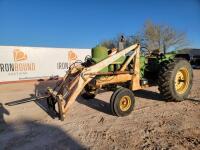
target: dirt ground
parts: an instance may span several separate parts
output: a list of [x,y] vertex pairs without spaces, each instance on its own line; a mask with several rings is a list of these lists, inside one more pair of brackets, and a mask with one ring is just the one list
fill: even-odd
[[55,150],[78,149],[98,149],[102,150],[109,149],[161,149],[165,150],[170,149],[192,149],[200,149],[200,70],[194,70],[194,78],[193,87],[189,99],[182,102],[167,102],[163,101],[158,92],[157,87],[151,87],[147,89],[135,92],[136,100],[135,110],[128,117],[117,117],[110,114],[109,100],[112,93],[108,92],[99,94],[95,99],[87,100],[80,97],[78,99],[69,110],[66,118],[63,122],[50,117],[46,110],[45,101],[39,101],[38,103],[32,102],[21,105],[6,107],[4,103],[26,98],[31,97],[35,93],[36,89],[41,89],[54,83],[53,81],[35,83],[31,82],[0,85],[0,101],[3,105],[0,108],[0,149],[10,150],[11,149],[24,150],[57,149]]

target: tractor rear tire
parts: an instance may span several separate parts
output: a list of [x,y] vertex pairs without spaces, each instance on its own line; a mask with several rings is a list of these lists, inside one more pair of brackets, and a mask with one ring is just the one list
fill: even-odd
[[165,99],[168,101],[176,101],[174,102],[182,101],[187,98],[190,92],[192,85],[193,73],[192,68],[190,64],[187,60],[178,58],[180,59],[178,59],[166,61],[162,64],[159,74],[158,79],[158,88],[160,92],[160,93],[163,97]]
[[135,99],[134,95],[132,91],[126,88],[121,88],[117,90],[116,90],[111,97],[110,102],[111,110],[114,116],[115,115],[116,115],[120,117],[129,115],[133,110],[135,103]]

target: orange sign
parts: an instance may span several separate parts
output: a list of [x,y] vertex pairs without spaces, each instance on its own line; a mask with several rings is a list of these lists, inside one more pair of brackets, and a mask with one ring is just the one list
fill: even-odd
[[26,54],[20,50],[18,49],[14,49],[13,53],[14,61],[18,61],[27,60],[27,54]]
[[68,52],[68,61],[73,61],[77,59],[77,57],[76,53],[71,50]]

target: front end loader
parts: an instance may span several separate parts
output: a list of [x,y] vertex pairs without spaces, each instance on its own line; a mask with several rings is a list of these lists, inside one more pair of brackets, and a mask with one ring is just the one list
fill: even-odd
[[[181,101],[187,97],[191,88],[192,82],[192,70],[190,64],[186,60],[169,57],[154,55],[147,57],[140,56],[140,44],[135,44],[120,51],[115,50],[109,50],[104,47],[98,46],[92,49],[92,57],[87,57],[84,63],[76,62],[71,66],[62,80],[54,89],[48,87],[47,96],[40,97],[31,100],[46,99],[49,109],[57,114],[61,120],[64,120],[67,111],[80,94],[85,98],[90,99],[95,97],[98,93],[99,89],[110,90],[114,91],[110,100],[110,108],[113,114],[119,116],[125,116],[131,113],[134,107],[135,100],[133,91],[145,88],[151,86],[158,85],[160,92],[166,100]],[[16,101],[14,102],[7,103],[7,105],[13,105],[25,102]]]

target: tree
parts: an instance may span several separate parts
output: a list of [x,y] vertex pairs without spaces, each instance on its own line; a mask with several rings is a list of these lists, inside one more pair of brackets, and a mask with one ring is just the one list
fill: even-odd
[[167,25],[160,25],[155,24],[151,21],[147,21],[144,26],[144,28],[141,34],[139,35],[143,41],[143,42],[147,47],[150,51],[158,49],[161,53],[162,52],[166,53],[170,48],[175,48],[173,49],[181,48],[187,45],[188,45],[188,40],[187,42],[186,34],[183,32],[178,31],[175,29]]
[[[125,47],[138,42],[150,52],[151,52],[154,50],[158,50],[161,52],[165,53],[169,51],[171,49],[178,49],[188,45],[188,40],[187,42],[186,34],[177,30],[174,28],[167,25],[164,25],[156,24],[151,21],[147,21],[144,25],[143,29],[137,34],[132,35],[128,36],[124,36],[126,37],[126,42]],[[110,40],[102,42],[102,45],[108,47],[108,48],[117,47],[119,36],[113,40]]]

